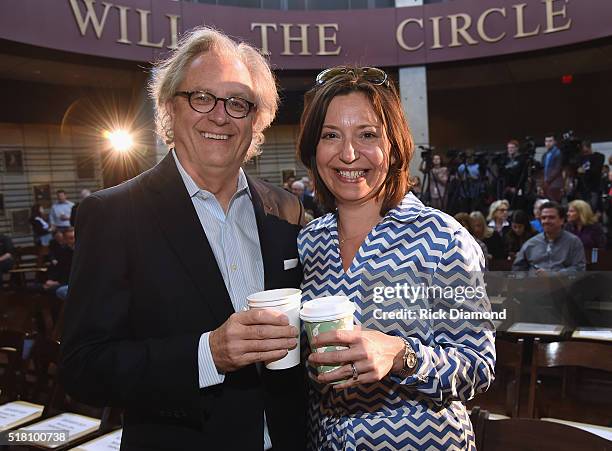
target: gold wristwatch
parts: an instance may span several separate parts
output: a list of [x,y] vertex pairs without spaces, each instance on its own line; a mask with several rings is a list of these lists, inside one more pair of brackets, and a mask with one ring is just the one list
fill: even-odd
[[401,338],[405,345],[404,354],[402,360],[403,365],[402,369],[398,373],[401,378],[406,378],[413,375],[414,371],[417,366],[418,362],[417,354],[413,349],[409,341],[401,337],[398,338]]

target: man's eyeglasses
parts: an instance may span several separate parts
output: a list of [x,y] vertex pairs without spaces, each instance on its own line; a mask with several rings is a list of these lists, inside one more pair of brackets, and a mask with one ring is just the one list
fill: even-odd
[[256,109],[256,104],[239,97],[231,97],[227,98],[217,97],[210,92],[202,91],[178,91],[173,95],[186,97],[192,109],[200,113],[207,113],[211,111],[215,108],[218,101],[223,101],[225,110],[229,116],[238,119],[246,117],[252,109]]
[[346,67],[335,67],[333,68],[325,69],[316,76],[316,85],[320,86],[337,76],[350,73],[375,85],[382,85],[389,87],[388,75],[381,69],[373,67],[354,68]]

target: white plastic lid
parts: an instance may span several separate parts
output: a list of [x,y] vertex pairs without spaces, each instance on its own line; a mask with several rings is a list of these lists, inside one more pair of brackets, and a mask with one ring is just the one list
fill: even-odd
[[355,304],[349,300],[347,296],[330,296],[311,300],[304,303],[300,312],[300,318],[305,321],[312,321],[310,322],[333,320],[343,318],[347,316],[352,316],[355,310]]
[[285,288],[281,289],[276,289],[257,292],[247,296],[247,302],[249,307],[258,308],[273,307],[287,304],[295,301],[299,302],[301,298],[301,290],[293,288]]

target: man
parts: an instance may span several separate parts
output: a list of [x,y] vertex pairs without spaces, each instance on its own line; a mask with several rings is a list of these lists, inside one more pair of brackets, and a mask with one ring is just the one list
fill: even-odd
[[2,288],[3,282],[3,274],[7,272],[13,268],[14,263],[14,259],[13,255],[15,251],[12,241],[9,236],[4,234],[0,233],[0,289]]
[[542,163],[544,171],[544,185],[543,187],[545,196],[556,202],[560,202],[562,195],[562,190],[564,183],[562,169],[562,157],[560,149],[557,146],[555,135],[552,132],[545,135],[545,145],[546,151],[542,159]]
[[51,256],[51,264],[47,272],[48,278],[43,287],[45,291],[54,292],[57,297],[63,300],[67,299],[68,286],[75,244],[75,233],[73,227],[62,231],[62,245],[55,249]]
[[504,189],[503,198],[509,201],[512,209],[521,209],[525,208],[525,203],[523,193],[524,186],[527,179],[527,174],[525,170],[525,158],[519,154],[519,141],[512,139],[507,144],[507,153],[503,160],[501,167]]
[[125,409],[121,450],[191,450],[196,449],[259,450],[291,450],[305,447],[302,365],[286,370],[268,371],[263,364],[284,357],[295,345],[299,333],[282,313],[264,309],[246,310],[246,296],[259,290],[300,286],[302,275],[295,242],[304,213],[298,200],[284,190],[246,176],[240,165],[258,152],[264,132],[276,115],[278,96],[273,75],[261,54],[245,43],[238,45],[219,32],[205,27],[188,32],[172,55],[156,67],[149,89],[155,99],[158,131],[172,149],[157,166],[124,184],[89,195],[80,205],[77,220],[77,242],[67,304],[62,354],[63,380],[69,393],[90,404],[119,406]]
[[518,253],[512,267],[512,271],[534,271],[539,275],[555,272],[584,271],[586,267],[584,248],[579,238],[563,229],[565,214],[564,209],[557,202],[547,202],[541,206],[540,220],[544,231],[525,242]]
[[604,155],[598,152],[593,152],[591,142],[586,140],[581,143],[582,154],[580,164],[577,170],[579,183],[578,189],[580,197],[585,201],[589,203],[593,211],[601,211],[600,205],[600,201],[602,190],[601,174],[605,159]]
[[76,217],[78,209],[79,206],[82,201],[91,194],[90,190],[85,188],[81,190],[80,195],[80,202],[76,202],[73,206],[71,210],[70,219],[70,224],[73,228],[76,223]]
[[307,194],[305,190],[305,184],[301,181],[294,181],[291,186],[291,192],[300,200],[303,205],[304,209],[310,213],[314,218],[321,216],[319,213],[319,209],[317,205],[313,196]]
[[70,221],[71,211],[74,203],[68,200],[65,191],[60,189],[56,192],[57,197],[57,201],[52,205],[49,216],[51,227],[54,229],[58,229],[63,230],[71,227]]

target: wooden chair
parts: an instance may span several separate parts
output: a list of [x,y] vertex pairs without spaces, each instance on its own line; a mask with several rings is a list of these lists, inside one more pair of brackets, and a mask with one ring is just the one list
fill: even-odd
[[492,405],[500,405],[499,393],[503,393],[505,415],[509,417],[518,417],[520,410],[521,378],[523,367],[523,359],[525,344],[524,339],[521,338],[515,341],[508,339],[503,339],[497,336],[496,341],[496,378],[488,392],[480,395],[476,396],[475,401],[471,401],[468,406],[473,406],[475,402],[487,406],[488,409],[492,409]]
[[[43,336],[37,338],[33,348],[31,357],[34,367],[35,381],[34,390],[29,394],[32,399],[44,405],[42,416],[21,426],[36,429],[44,429],[43,425],[39,426],[42,422],[51,420],[63,414],[77,414],[90,420],[97,419],[99,423],[95,430],[67,444],[52,448],[58,451],[70,449],[81,443],[91,440],[118,427],[117,420],[117,412],[108,407],[104,408],[88,406],[78,402],[66,394],[58,380],[58,363],[60,348],[59,341]],[[49,449],[48,447],[31,443],[27,446],[32,449]]]
[[482,438],[477,446],[478,451],[574,451],[578,450],[601,451],[612,451],[612,442],[594,434],[568,425],[534,419],[521,419],[513,418],[504,420],[483,420],[485,425],[480,425]]
[[22,331],[4,329],[0,331],[0,386],[1,392],[0,399],[4,402],[16,400],[20,398],[23,393],[25,384],[23,352],[24,344],[27,334]]
[[[546,343],[542,343],[536,338],[533,345],[533,351],[531,367],[531,374],[529,391],[528,410],[528,417],[535,418],[538,413],[536,410],[536,406],[538,387],[538,379],[539,369],[544,368],[567,367],[577,367],[603,371],[612,373],[612,345],[605,343],[598,343],[575,341],[567,341]],[[567,379],[564,374],[563,381],[562,391],[564,395],[566,390]]]

